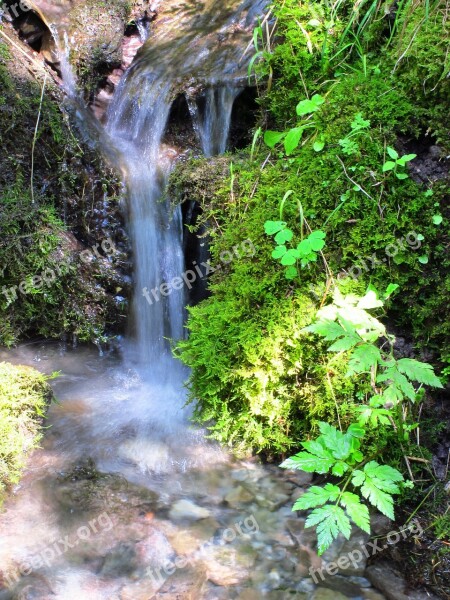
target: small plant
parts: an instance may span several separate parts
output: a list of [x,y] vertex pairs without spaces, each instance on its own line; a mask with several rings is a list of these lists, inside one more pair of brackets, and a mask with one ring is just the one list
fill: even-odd
[[[401,493],[401,485],[411,486],[410,482],[403,483],[403,475],[397,470],[387,465],[382,465],[374,460],[367,461],[360,449],[365,430],[356,424],[351,424],[345,434],[329,424],[322,422],[318,424],[321,434],[315,439],[301,443],[305,450],[286,460],[281,464],[281,468],[301,470],[321,474],[330,473],[339,477],[347,476],[338,483],[327,483],[323,486],[311,486],[308,491],[297,500],[292,511],[313,509],[306,521],[305,527],[317,526],[318,552],[320,556],[341,533],[349,540],[351,532],[351,521],[365,532],[370,533],[370,521],[369,510],[363,499],[376,508],[390,519],[394,519],[394,506],[393,495]],[[353,491],[347,491],[350,485]]]
[[[283,132],[267,130],[264,135],[264,141],[269,148],[273,148],[284,139],[285,154],[289,156],[298,148],[304,131],[309,128],[315,128],[314,123],[306,122]],[[296,112],[299,117],[303,117],[311,115],[318,111],[325,100],[321,95],[316,94],[310,99],[306,99],[299,102],[296,108]],[[315,145],[315,150],[318,151],[322,150],[324,146],[325,141],[321,138]]]
[[382,169],[383,173],[393,171],[395,175],[398,179],[403,180],[408,178],[408,174],[400,169],[405,168],[407,162],[409,162],[417,157],[417,154],[412,154],[404,155],[400,157],[398,153],[395,149],[391,147],[387,147],[387,152],[389,156],[392,160],[386,161],[383,165]]
[[339,144],[341,147],[344,154],[349,155],[354,155],[359,153],[359,145],[354,138],[358,135],[365,131],[369,128],[371,123],[370,120],[365,120],[362,116],[362,112],[355,115],[354,119],[351,124],[351,132],[344,138],[339,140]]
[[304,331],[314,333],[333,343],[328,349],[329,352],[349,352],[347,377],[366,376],[372,393],[367,399],[367,403],[357,407],[359,425],[369,424],[374,427],[391,424],[398,433],[400,441],[408,439],[412,426],[406,422],[405,413],[402,409],[402,402],[406,400],[415,403],[423,398],[423,385],[438,388],[443,388],[441,381],[435,374],[432,365],[409,358],[396,359],[393,352],[395,337],[387,333],[383,324],[367,311],[383,307],[385,300],[399,287],[392,283],[380,300],[374,290],[369,290],[363,298],[353,295],[342,296],[338,289],[335,290],[333,303],[319,310],[315,324],[306,327]]
[[[272,258],[280,261],[282,265],[286,267],[285,274],[286,279],[293,279],[298,276],[298,264],[303,269],[311,263],[317,261],[318,253],[324,248],[326,233],[321,230],[312,231],[305,239],[303,231],[303,226],[306,221],[304,217],[303,208],[298,200],[298,205],[300,217],[300,241],[296,246],[294,240],[294,232],[288,227],[286,222],[282,220],[276,221],[266,221],[264,227],[266,235],[275,236],[274,239],[276,246],[272,253]],[[281,203],[280,212],[280,219],[282,219],[284,204],[293,192],[290,189],[285,195]],[[286,246],[289,243],[291,247]]]

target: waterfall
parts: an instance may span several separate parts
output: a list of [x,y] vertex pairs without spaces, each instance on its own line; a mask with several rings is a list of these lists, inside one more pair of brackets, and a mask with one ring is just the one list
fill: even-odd
[[[206,90],[203,96],[194,98],[188,98],[188,104],[195,131],[199,139],[204,155],[209,157],[222,154],[226,151],[234,102],[242,89],[233,84],[229,84],[218,87],[211,87]],[[201,111],[200,104],[203,99],[205,108]]]

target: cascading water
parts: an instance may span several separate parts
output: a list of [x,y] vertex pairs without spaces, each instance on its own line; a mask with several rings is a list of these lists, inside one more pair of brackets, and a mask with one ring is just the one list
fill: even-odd
[[[201,98],[188,98],[188,104],[196,133],[200,140],[203,152],[205,156],[209,157],[222,154],[226,151],[233,107],[235,101],[242,89],[232,84],[215,87],[209,87]],[[204,102],[204,107],[202,112],[199,105],[202,99]]]

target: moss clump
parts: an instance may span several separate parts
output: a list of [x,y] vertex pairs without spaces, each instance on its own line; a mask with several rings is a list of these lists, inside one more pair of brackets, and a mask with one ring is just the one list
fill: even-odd
[[41,437],[40,430],[46,407],[52,396],[52,392],[47,382],[48,378],[30,367],[20,366],[14,366],[7,363],[0,363],[0,501],[8,487],[18,482],[22,471],[26,463],[26,457],[31,450],[36,447]]

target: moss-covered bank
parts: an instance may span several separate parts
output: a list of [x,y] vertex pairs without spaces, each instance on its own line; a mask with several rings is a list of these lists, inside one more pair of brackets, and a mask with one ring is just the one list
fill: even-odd
[[[127,246],[119,204],[121,191],[117,177],[100,159],[97,152],[75,134],[60,91],[53,81],[51,73],[33,61],[32,55],[18,40],[13,29],[6,26],[2,29],[9,39],[0,38],[0,140],[2,148],[0,159],[0,343],[8,345],[29,336],[59,337],[66,336],[88,341],[102,339],[105,334],[121,330],[125,321],[127,286],[122,275],[127,266]],[[113,244],[105,244],[108,238]]]
[[37,446],[41,437],[41,428],[47,406],[52,397],[52,392],[47,382],[48,378],[32,368],[23,366],[14,366],[7,363],[0,363],[0,504],[9,487],[18,482],[21,473],[25,465],[28,453]]

